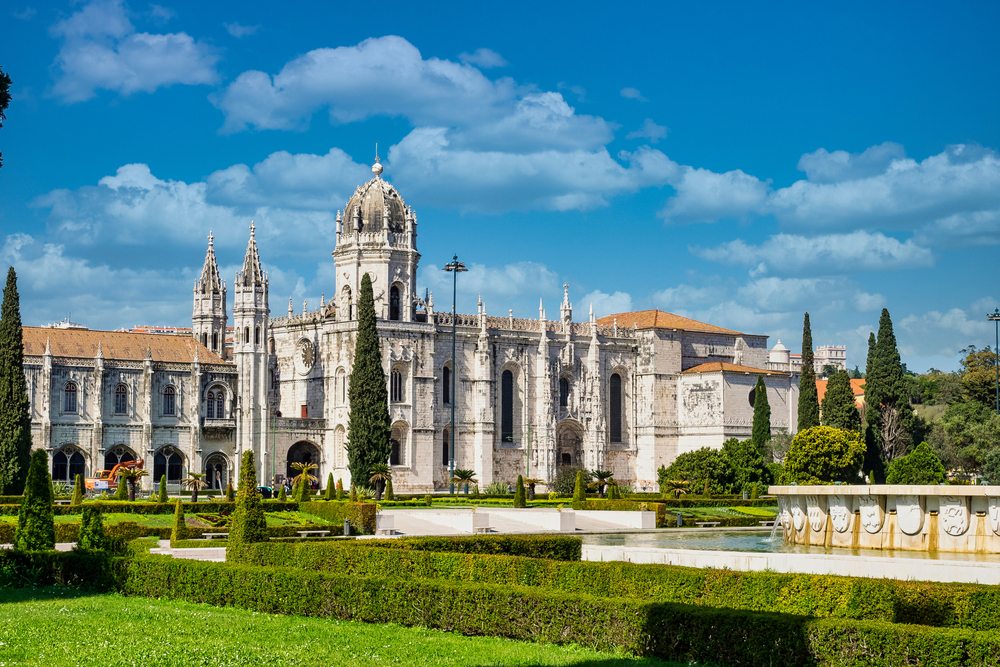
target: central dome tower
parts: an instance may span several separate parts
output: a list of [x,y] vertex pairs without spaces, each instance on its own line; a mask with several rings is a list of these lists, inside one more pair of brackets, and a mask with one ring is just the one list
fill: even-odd
[[376,156],[372,171],[375,177],[357,188],[346,204],[343,212],[338,211],[336,221],[336,246],[333,255],[337,271],[337,304],[339,320],[354,320],[357,316],[356,301],[361,280],[365,272],[372,277],[376,314],[384,320],[413,321],[413,302],[416,286],[415,280],[419,256],[416,245],[416,216],[412,208],[408,207],[393,185],[380,177],[384,169]]

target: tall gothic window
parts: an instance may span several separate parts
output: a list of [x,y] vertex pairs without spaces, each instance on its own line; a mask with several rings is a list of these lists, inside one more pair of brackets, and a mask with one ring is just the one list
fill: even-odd
[[154,459],[153,480],[159,480],[162,476],[166,475],[168,483],[175,484],[180,482],[182,476],[183,458],[179,451],[171,447],[165,447],[155,454]]
[[394,285],[390,288],[389,303],[389,319],[397,321],[401,319],[400,298],[400,294],[398,286]]
[[389,464],[396,466],[400,465],[401,456],[401,445],[399,441],[395,439],[390,439],[391,449]]
[[123,384],[118,384],[115,390],[115,397],[114,410],[115,414],[126,414],[128,411],[128,392],[127,387]]
[[215,412],[215,391],[209,391],[207,395],[206,404],[206,419],[213,419]]
[[260,327],[258,325],[254,330],[254,345],[259,346],[261,343],[260,331]]
[[219,349],[218,344],[218,332],[213,332],[212,337],[212,350],[218,352]]
[[249,344],[250,340],[250,331],[249,327],[245,327],[244,332],[244,341],[242,341],[246,344]]
[[163,398],[163,414],[169,416],[175,415],[175,390],[173,387],[169,386],[164,389]]
[[202,345],[207,347],[207,333],[202,333],[201,340]]
[[73,413],[77,412],[77,386],[71,382],[65,386],[64,412]]
[[402,402],[403,398],[403,380],[402,373],[397,369],[392,369],[390,376],[390,400],[393,402]]
[[442,391],[443,403],[447,405],[451,403],[451,368],[445,365],[442,376],[443,382]]
[[221,389],[217,389],[216,394],[216,418],[221,419],[225,418],[225,411],[224,406],[225,392]]
[[611,376],[610,381],[610,438],[611,442],[619,443],[622,442],[622,397],[621,376],[616,373]]
[[561,407],[568,407],[569,391],[569,382],[567,378],[560,378],[559,383],[559,392],[560,396],[559,401]]
[[85,461],[81,452],[73,447],[65,447],[53,456],[52,476],[53,480],[73,484],[77,475],[85,476]]
[[450,449],[450,428],[445,428],[443,431],[442,446],[442,466],[449,466],[450,455],[449,457]]
[[510,370],[506,370],[502,373],[501,390],[501,442],[513,442],[514,428],[513,407],[514,389],[513,374]]

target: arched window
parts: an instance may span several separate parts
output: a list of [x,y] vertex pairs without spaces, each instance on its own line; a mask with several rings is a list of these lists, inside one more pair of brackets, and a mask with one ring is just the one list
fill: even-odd
[[610,379],[610,441],[617,443],[622,442],[622,387],[621,376],[615,372]]
[[443,431],[442,446],[442,466],[449,466],[450,456],[450,428],[445,428]]
[[166,474],[168,484],[179,484],[182,477],[183,463],[183,458],[179,451],[171,447],[164,447],[155,454],[154,458],[153,481],[158,483],[159,479]]
[[81,452],[72,446],[68,446],[57,452],[53,457],[52,474],[53,480],[71,484],[73,484],[77,475],[85,476],[85,460]]
[[514,393],[514,387],[513,374],[509,369],[502,372],[501,391],[501,442],[513,442],[514,430],[513,403]]
[[254,328],[254,345],[258,347],[261,343],[260,327],[258,326]]
[[389,319],[397,321],[401,319],[400,298],[400,294],[398,286],[394,285],[390,288],[389,299]]
[[214,419],[215,397],[215,391],[209,391],[207,395],[206,402],[206,419]]
[[567,407],[569,398],[569,382],[567,378],[560,378],[559,383],[559,402],[561,407]]
[[163,398],[163,414],[167,416],[171,416],[175,415],[175,389],[171,386],[169,386],[164,389]]
[[451,368],[448,366],[444,366],[442,376],[443,382],[442,391],[443,403],[447,405],[451,403]]
[[245,344],[249,344],[250,340],[250,331],[249,327],[245,327],[244,332],[243,341]]
[[343,406],[347,404],[347,391],[346,374],[345,369],[341,368],[337,370],[335,392],[336,405]]
[[404,422],[397,422],[391,429],[389,465],[396,466],[403,465],[403,453],[408,429],[408,425]]
[[225,488],[228,482],[228,461],[223,454],[216,453],[208,457],[205,463],[205,477],[204,481],[209,485],[208,488],[221,490]]
[[221,389],[217,389],[216,394],[216,418],[221,419],[225,418],[225,392]]
[[400,465],[401,457],[401,446],[399,441],[395,439],[390,439],[391,451],[389,461],[389,465],[397,466]]
[[403,376],[399,369],[392,369],[390,376],[390,400],[393,402],[402,402],[403,398]]
[[126,414],[128,411],[128,392],[127,387],[123,384],[118,384],[115,390],[115,397],[114,410],[115,414]]
[[64,404],[64,412],[73,413],[77,412],[77,386],[71,382],[66,384],[64,392],[65,393]]
[[136,460],[133,452],[128,448],[119,445],[107,451],[104,461],[104,469],[111,471],[117,464]]
[[276,346],[275,339],[272,337],[269,341],[269,350],[272,355],[276,353]]
[[353,319],[353,312],[352,293],[349,286],[345,286],[342,291],[342,306],[345,316],[345,320],[349,321]]
[[207,333],[202,333],[201,340],[202,345],[207,347]]
[[748,397],[749,405],[753,408],[755,404],[756,392],[756,387],[750,390]]
[[212,337],[212,350],[218,352],[219,349],[218,344],[218,332],[213,332]]

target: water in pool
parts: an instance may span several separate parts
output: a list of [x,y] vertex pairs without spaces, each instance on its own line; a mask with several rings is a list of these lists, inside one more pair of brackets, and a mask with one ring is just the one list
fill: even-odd
[[778,552],[904,558],[1000,562],[1000,554],[972,554],[940,552],[861,550],[795,545],[786,545],[782,540],[780,532],[771,542],[771,529],[754,529],[743,530],[683,529],[664,529],[634,533],[582,534],[583,543],[591,545],[624,546],[634,547],[751,552]]

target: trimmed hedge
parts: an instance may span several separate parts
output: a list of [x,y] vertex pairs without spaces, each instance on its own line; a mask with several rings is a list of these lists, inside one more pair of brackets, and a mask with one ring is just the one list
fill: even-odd
[[58,585],[72,586],[80,589],[102,591],[116,589],[124,571],[123,559],[115,558],[106,552],[58,552],[54,551],[22,552],[0,549],[0,588],[19,588]]
[[482,535],[484,536],[422,537],[387,539],[369,539],[355,542],[369,547],[402,550],[460,553],[482,555],[504,555],[560,561],[580,561],[582,550],[582,538],[556,535]]
[[0,495],[0,505],[9,504],[18,505],[22,504],[23,500],[23,496],[6,496]]
[[756,666],[787,665],[900,664],[995,665],[1000,651],[1000,633],[835,619],[812,619],[796,615],[740,611],[667,603],[653,603],[622,597],[604,598],[524,587],[455,583],[438,580],[372,577],[309,571],[296,568],[258,567],[147,556],[129,560],[121,584],[124,594],[246,608],[263,613],[301,614],[373,623],[394,623],[455,631],[470,635],[497,635],[521,640],[576,644],[603,651],[617,650],[687,662]]
[[376,527],[376,516],[378,508],[375,503],[354,503],[347,501],[309,501],[298,504],[299,510],[322,518],[342,526],[345,519],[349,520],[353,531],[362,534],[374,534]]
[[[759,522],[766,519],[761,516],[757,517],[747,516],[732,516],[724,517],[720,516],[704,517],[696,517],[684,514],[681,510],[683,527],[697,528],[697,523],[704,522],[718,522],[720,527],[747,527],[762,528]],[[676,511],[667,513],[664,528],[676,527]]]
[[[163,503],[154,503],[143,501],[130,502],[116,501],[85,501],[83,506],[95,508],[104,513],[119,513],[145,515],[173,514],[174,510],[174,501]],[[223,510],[232,510],[235,503],[227,502],[200,502],[196,503],[184,502],[185,511],[191,513],[217,513]],[[265,501],[265,511],[295,511],[299,510],[299,504],[293,502]],[[63,505],[54,505],[53,510],[55,515],[70,515],[79,514],[81,506]],[[0,505],[0,515],[17,515],[20,505]]]
[[589,499],[581,503],[573,503],[572,508],[576,510],[607,511],[654,511],[656,515],[656,527],[664,527],[666,523],[666,505],[661,502],[642,502],[626,500]]
[[778,612],[789,614],[988,630],[1000,630],[1000,587],[970,584],[943,584],[820,575],[744,572],[618,562],[571,562],[511,556],[444,552],[433,542],[425,543],[426,551],[414,547],[390,549],[390,542],[407,542],[403,540],[368,540],[315,543],[273,543],[252,545],[240,553],[226,554],[230,562],[263,566],[292,566],[306,569],[339,572],[363,577],[390,574],[395,577],[441,579],[456,582],[531,586],[603,597],[624,597],[645,601],[680,603],[709,607]]
[[[119,538],[128,541],[141,537],[156,537],[160,539],[170,539],[172,528],[146,526],[130,521],[123,521],[112,524],[105,524],[105,535],[110,538]],[[298,537],[297,531],[313,529],[331,530],[331,534],[339,534],[343,527],[329,526],[317,526],[287,525],[285,526],[271,526],[267,528],[269,537]],[[76,542],[79,534],[80,524],[76,522],[55,522],[56,543]],[[0,544],[12,543],[16,529],[15,523],[0,522]],[[202,528],[188,526],[187,533],[189,538],[199,538],[206,532],[224,532],[219,528]]]

